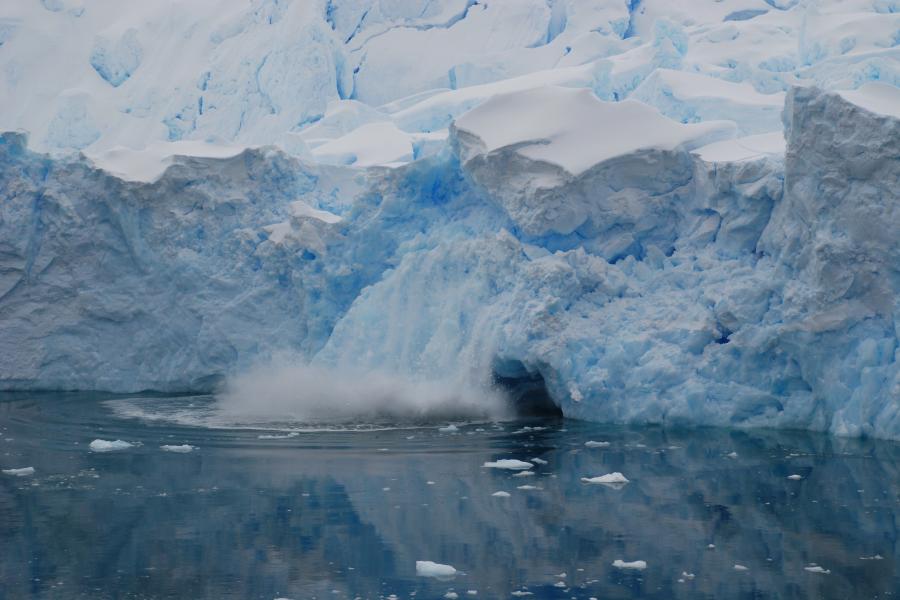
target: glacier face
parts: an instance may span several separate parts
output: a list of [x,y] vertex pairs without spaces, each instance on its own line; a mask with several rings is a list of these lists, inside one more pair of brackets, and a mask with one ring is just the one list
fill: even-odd
[[[212,386],[215,377],[282,350],[299,351],[317,366],[389,372],[427,381],[460,377],[489,386],[492,377],[539,373],[566,415],[596,420],[812,428],[840,433],[898,437],[895,309],[897,217],[891,212],[900,175],[898,119],[866,110],[832,93],[799,88],[789,93],[785,110],[787,151],[722,161],[704,147],[694,153],[682,144],[627,151],[577,175],[522,152],[529,147],[515,140],[494,151],[473,130],[455,130],[449,150],[403,167],[365,171],[303,163],[276,150],[250,150],[229,159],[181,158],[153,183],[120,181],[81,158],[54,160],[28,150],[19,135],[3,136],[3,202],[0,218],[3,266],[0,372],[4,388],[72,387],[123,391],[196,389]],[[552,165],[557,171],[538,182],[548,194],[562,186],[571,202],[588,208],[574,231],[530,230],[521,223],[548,222],[545,203],[510,205],[499,189],[536,199],[531,178]],[[552,88],[544,91],[565,106],[572,93]],[[493,160],[516,167],[483,168]]]
[[[149,2],[128,16],[107,0],[7,6],[0,15],[0,128],[28,130],[0,135],[0,389],[211,390],[227,375],[287,354],[318,372],[361,373],[486,391],[495,379],[542,378],[552,399],[569,416],[599,421],[811,428],[841,434],[899,438],[896,310],[900,173],[899,6],[886,1],[696,0],[686,3],[564,0],[485,4],[473,1],[292,2],[284,0],[192,4],[175,17],[164,3]],[[54,63],[41,43],[68,26],[75,32],[61,41],[70,52]],[[166,67],[180,54],[192,56],[176,69]],[[30,69],[40,60],[53,77]]]

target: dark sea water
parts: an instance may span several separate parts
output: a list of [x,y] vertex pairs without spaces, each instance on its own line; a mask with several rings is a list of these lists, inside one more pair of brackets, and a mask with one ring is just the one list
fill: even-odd
[[[205,414],[210,398],[124,400],[81,394],[13,395],[0,396],[0,469],[35,467],[34,476],[0,475],[0,598],[294,598],[453,598],[653,599],[708,598],[866,599],[899,597],[900,446],[894,443],[840,439],[808,433],[611,427],[561,420],[460,425],[457,432],[440,432],[438,425],[379,430],[289,432],[289,423],[271,430],[212,427]],[[527,477],[481,465],[503,458],[545,460]],[[445,581],[416,575],[419,559],[453,565],[458,575]],[[582,483],[581,478],[621,471],[631,482],[620,488]],[[108,454],[89,451],[91,440],[126,440],[135,446]],[[644,571],[614,568],[615,560],[647,562]],[[160,445],[196,445],[190,453],[165,452]],[[588,448],[586,441],[607,441],[608,447]]]

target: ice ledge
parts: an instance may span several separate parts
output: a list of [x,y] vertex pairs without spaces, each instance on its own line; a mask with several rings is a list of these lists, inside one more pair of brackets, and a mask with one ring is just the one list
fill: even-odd
[[870,82],[863,85],[856,90],[837,92],[843,99],[873,113],[894,118],[900,119],[900,88],[878,82]]
[[120,146],[101,151],[84,151],[83,154],[94,167],[101,169],[125,181],[151,183],[158,180],[170,166],[177,163],[181,158],[202,158],[225,159],[233,158],[251,148],[247,146],[214,144],[200,141],[183,141],[167,142],[157,141],[140,150]]
[[590,90],[549,86],[513,93],[497,95],[459,117],[452,128],[464,139],[461,158],[465,161],[480,156],[509,150],[530,160],[555,165],[575,177],[597,165],[615,158],[645,150],[690,150],[734,135],[735,125],[729,121],[715,121],[693,124],[681,124],[667,118],[654,108],[637,101],[605,102],[598,99]]

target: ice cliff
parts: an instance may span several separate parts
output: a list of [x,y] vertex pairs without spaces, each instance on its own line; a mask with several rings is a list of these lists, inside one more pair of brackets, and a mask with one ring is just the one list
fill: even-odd
[[[4,127],[28,130],[0,136],[0,389],[211,390],[224,377],[286,351],[316,368],[377,373],[479,389],[498,381],[541,381],[566,416],[603,421],[809,428],[841,434],[900,438],[900,374],[896,365],[900,164],[900,100],[896,35],[900,7],[888,2],[816,3],[733,0],[712,3],[606,2],[437,3],[254,2],[249,10],[235,4],[208,23],[179,22],[150,2],[132,22],[65,0],[0,13],[0,63],[5,66]],[[71,38],[84,59],[61,76],[73,86],[61,93],[24,67],[40,55],[27,31],[49,35],[60,20],[93,22]],[[172,94],[164,88],[159,52],[190,48],[210,63],[200,79]],[[179,43],[165,50],[150,33],[172,27]],[[319,55],[283,45],[299,29]],[[199,64],[194,56],[170,80],[189,81]],[[51,97],[32,115],[23,101]],[[421,60],[398,52],[422,44]]]

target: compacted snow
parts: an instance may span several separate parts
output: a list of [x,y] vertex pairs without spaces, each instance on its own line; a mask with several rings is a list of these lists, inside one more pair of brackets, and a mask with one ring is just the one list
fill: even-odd
[[[0,10],[0,181],[0,388],[205,392],[225,386],[228,406],[254,418],[301,414],[312,419],[408,415],[414,418],[500,417],[494,381],[541,385],[566,416],[612,422],[807,428],[841,434],[900,438],[897,307],[900,222],[900,141],[900,10],[885,0],[642,0],[400,1],[200,0],[188,3],[58,0],[8,3]],[[384,382],[373,405],[366,404],[372,382]]]

